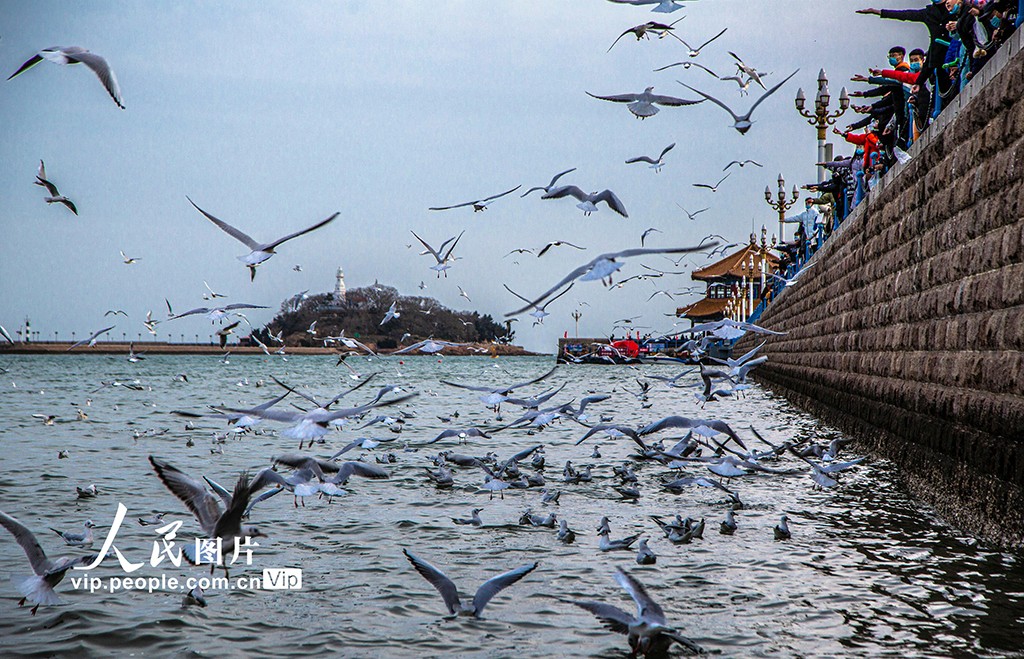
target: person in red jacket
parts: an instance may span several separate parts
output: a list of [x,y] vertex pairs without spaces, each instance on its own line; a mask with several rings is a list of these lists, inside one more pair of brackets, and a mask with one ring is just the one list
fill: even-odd
[[849,143],[862,146],[864,150],[863,159],[863,165],[866,175],[871,166],[871,154],[879,152],[878,137],[873,131],[867,131],[862,134],[851,133],[850,131],[843,131],[833,128],[833,132],[841,136]]

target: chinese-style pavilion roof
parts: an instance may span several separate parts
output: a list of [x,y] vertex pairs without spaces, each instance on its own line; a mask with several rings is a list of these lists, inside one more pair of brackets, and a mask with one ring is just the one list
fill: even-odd
[[740,266],[743,264],[748,264],[752,256],[754,261],[754,269],[753,276],[758,279],[761,274],[762,254],[767,259],[767,269],[766,276],[777,269],[779,261],[779,257],[755,244],[749,243],[740,249],[717,262],[691,272],[691,279],[705,281],[714,280],[740,280],[745,274],[749,277],[751,273],[749,269],[745,270]]
[[726,298],[705,298],[691,304],[677,309],[676,314],[677,317],[684,317],[694,320],[716,319],[724,316],[726,307],[730,301]]

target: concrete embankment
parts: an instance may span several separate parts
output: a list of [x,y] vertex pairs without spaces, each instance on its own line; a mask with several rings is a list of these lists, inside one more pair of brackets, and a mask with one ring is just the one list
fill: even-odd
[[[1020,52],[1024,30],[1019,30],[910,151],[914,159],[892,171],[816,255],[816,265],[772,304],[758,323],[789,334],[770,338],[764,351],[770,359],[754,373],[759,381],[797,404],[864,439],[878,453],[897,462],[914,492],[964,531],[1010,545],[1024,546],[1024,52]],[[755,345],[748,335],[736,348],[737,355]]]

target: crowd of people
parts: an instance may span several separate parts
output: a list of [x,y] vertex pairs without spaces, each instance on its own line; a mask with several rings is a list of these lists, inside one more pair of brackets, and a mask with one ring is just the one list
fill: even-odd
[[858,10],[857,14],[876,15],[884,19],[921,23],[928,28],[928,44],[908,50],[900,44],[888,49],[888,67],[871,67],[867,73],[853,76],[851,81],[868,84],[869,88],[850,92],[852,99],[864,99],[863,104],[851,103],[851,109],[865,116],[842,130],[832,129],[853,147],[853,154],[818,164],[831,174],[824,182],[802,186],[814,195],[805,198],[805,211],[783,220],[796,225],[796,240],[783,244],[784,270],[796,271],[862,200],[891,166],[910,157],[905,152],[1019,26],[1024,18],[1024,0],[932,0],[929,5],[921,9],[894,10],[869,8]]

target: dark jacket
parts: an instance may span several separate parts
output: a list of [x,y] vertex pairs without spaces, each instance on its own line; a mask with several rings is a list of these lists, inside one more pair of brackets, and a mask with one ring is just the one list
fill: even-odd
[[949,35],[944,25],[954,20],[954,16],[947,11],[943,3],[929,5],[921,9],[892,10],[886,9],[880,10],[880,18],[924,23],[929,32],[930,42],[926,64],[922,69],[918,80],[922,82],[926,81],[937,66],[941,64],[945,58]]

